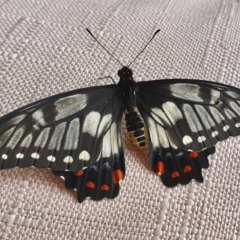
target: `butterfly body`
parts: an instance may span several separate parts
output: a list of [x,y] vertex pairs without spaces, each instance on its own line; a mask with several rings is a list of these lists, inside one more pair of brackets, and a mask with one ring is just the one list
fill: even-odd
[[119,89],[119,93],[121,93],[121,102],[122,102],[125,115],[125,119],[128,133],[130,138],[134,145],[139,146],[137,147],[142,148],[146,145],[145,141],[146,139],[145,134],[145,130],[144,125],[142,120],[139,116],[137,106],[136,104],[137,100],[136,98],[138,89],[137,83],[133,80],[132,74],[132,70],[125,66],[126,67],[124,67],[118,71],[118,75],[120,78],[120,80],[118,84]]

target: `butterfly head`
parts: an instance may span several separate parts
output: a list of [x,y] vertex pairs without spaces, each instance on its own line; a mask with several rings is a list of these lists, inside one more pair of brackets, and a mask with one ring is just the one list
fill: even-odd
[[127,81],[132,80],[132,70],[129,68],[125,66],[121,68],[118,72],[118,76],[119,76],[121,80]]

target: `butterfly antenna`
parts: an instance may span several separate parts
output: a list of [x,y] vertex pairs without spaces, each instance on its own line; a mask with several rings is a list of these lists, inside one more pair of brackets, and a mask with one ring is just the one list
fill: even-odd
[[114,55],[109,52],[96,38],[87,27],[86,29],[87,31],[91,36],[104,50],[114,59],[123,67],[123,63],[122,65],[118,59],[114,57]]
[[158,29],[154,34],[147,44],[145,46],[133,60],[128,66],[128,69],[132,63],[139,57],[139,55],[143,54],[142,53],[154,38],[160,31],[160,29]]

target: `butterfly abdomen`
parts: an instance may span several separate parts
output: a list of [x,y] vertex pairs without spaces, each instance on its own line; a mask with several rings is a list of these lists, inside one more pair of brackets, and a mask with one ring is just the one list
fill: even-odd
[[143,123],[136,110],[134,109],[131,111],[127,111],[129,110],[125,109],[125,119],[128,133],[134,145],[139,146],[137,147],[141,148],[145,147],[145,141],[146,141],[144,124]]

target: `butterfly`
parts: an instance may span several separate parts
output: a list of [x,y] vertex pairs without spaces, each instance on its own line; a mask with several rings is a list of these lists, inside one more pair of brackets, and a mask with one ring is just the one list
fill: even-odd
[[226,139],[230,136],[240,135],[240,89],[230,86],[210,81],[179,79],[154,80],[142,82],[136,82],[133,78],[133,73],[129,66],[123,66],[118,72],[119,82],[108,85],[84,88],[63,93],[40,100],[18,109],[0,118],[0,169],[7,169],[17,167],[23,168],[34,166],[38,168],[50,168],[55,175],[64,179],[66,187],[77,191],[78,202],[82,202],[87,197],[96,200],[100,200],[104,198],[115,198],[119,192],[119,185],[125,175],[125,165],[122,138],[122,117],[124,113],[128,133],[131,140],[137,147],[144,148],[149,143],[150,163],[153,171],[159,174],[163,183],[170,188],[180,184],[187,184],[193,179],[203,183],[202,169],[209,167],[208,156],[214,153],[216,143]]

